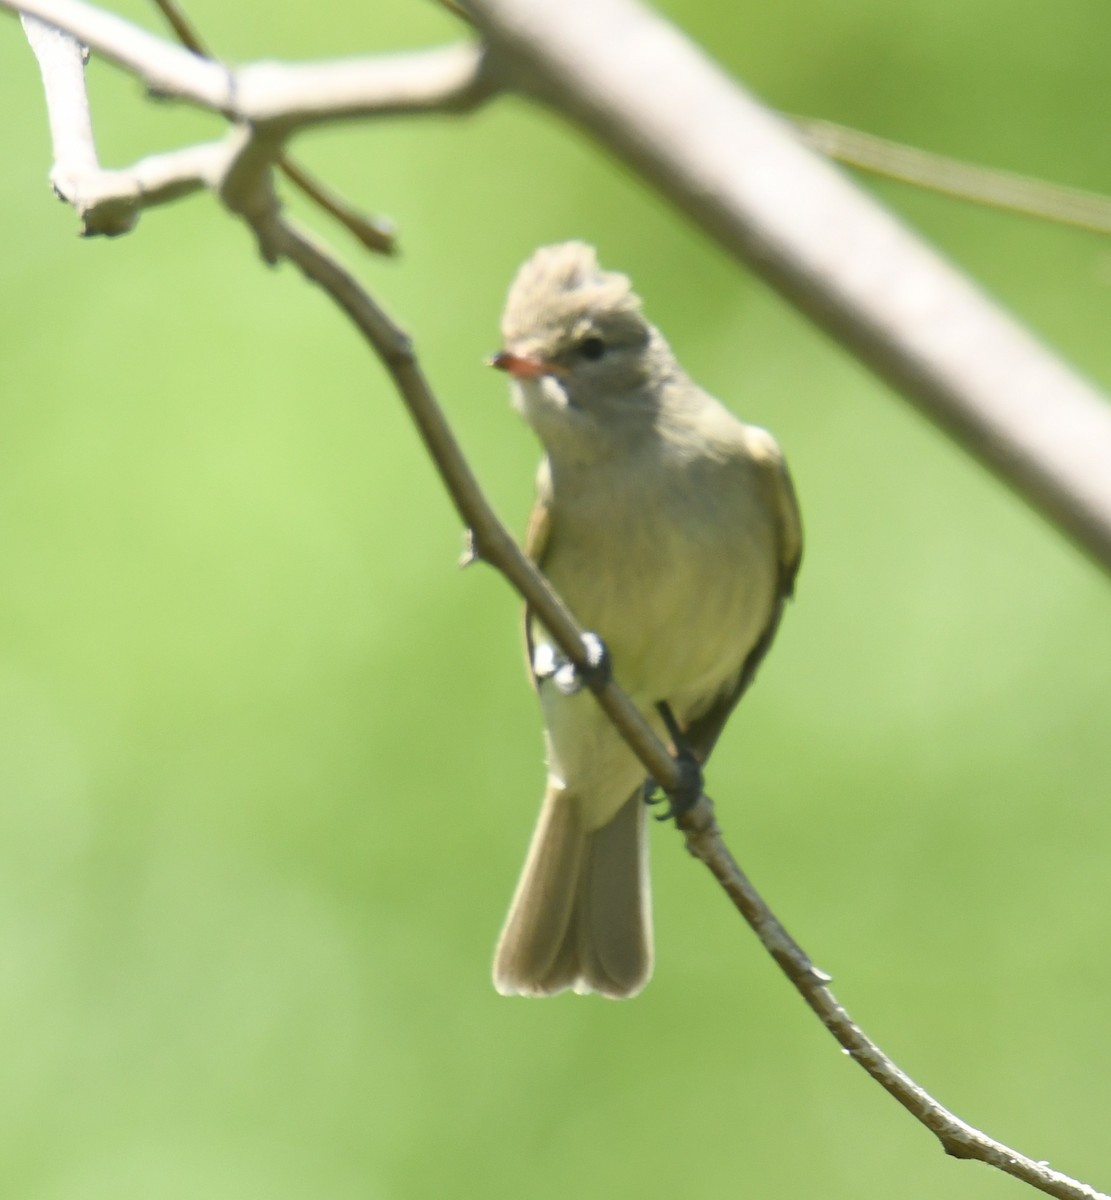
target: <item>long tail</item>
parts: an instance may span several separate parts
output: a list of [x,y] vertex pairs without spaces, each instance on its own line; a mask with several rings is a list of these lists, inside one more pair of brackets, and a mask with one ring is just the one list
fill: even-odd
[[578,799],[567,792],[548,789],[518,886],[494,956],[494,984],[505,995],[547,996],[572,987],[576,992],[596,992],[614,999],[632,997],[644,987],[652,974],[653,952],[644,803],[638,788],[606,826],[584,832]]

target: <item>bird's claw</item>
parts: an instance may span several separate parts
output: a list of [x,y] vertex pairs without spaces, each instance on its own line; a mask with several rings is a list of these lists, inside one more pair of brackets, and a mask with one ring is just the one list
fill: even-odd
[[601,692],[612,679],[612,669],[608,649],[598,634],[588,631],[583,633],[582,640],[586,656],[586,666],[575,669],[582,683],[594,692]]
[[[689,749],[683,748],[676,753],[675,760],[680,776],[678,787],[665,791],[667,807],[663,812],[655,815],[656,821],[666,821],[680,818],[694,808],[703,795],[703,777],[701,767],[694,755]],[[656,798],[650,799],[646,797],[647,803],[660,803]]]
[[607,685],[612,676],[608,650],[599,636],[591,632],[585,632],[582,636],[586,664],[579,666],[564,657],[549,643],[541,642],[534,648],[532,665],[534,675],[538,681],[550,680],[561,694],[572,697],[585,687],[598,693]]
[[[659,821],[677,819],[693,809],[703,794],[703,777],[700,762],[686,741],[685,737],[668,704],[662,701],[657,707],[675,749],[674,761],[679,773],[679,784],[672,790],[664,789],[667,805],[666,810],[654,817]],[[661,802],[654,795],[660,786],[653,780],[649,780],[645,789],[645,803],[653,804]]]

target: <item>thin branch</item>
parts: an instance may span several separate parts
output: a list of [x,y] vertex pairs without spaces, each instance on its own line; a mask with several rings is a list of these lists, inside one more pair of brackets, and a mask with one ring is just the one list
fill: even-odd
[[[462,520],[470,531],[475,557],[496,567],[527,602],[568,658],[589,678],[592,665],[583,643],[584,630],[538,568],[524,554],[486,500],[421,369],[408,336],[325,246],[281,211],[273,190],[265,147],[245,129],[241,132],[241,153],[232,160],[219,193],[231,211],[245,220],[256,235],[262,257],[272,264],[284,258],[295,264],[309,281],[321,287],[353,323],[390,374]],[[678,765],[638,709],[612,679],[601,682],[594,692],[598,702],[660,787],[674,792],[681,784]]]
[[155,5],[172,29],[180,44],[200,57],[207,59],[215,59],[215,55],[211,53],[201,38],[199,32],[191,22],[181,8],[172,0],[154,0]]
[[[470,41],[438,49],[317,62],[267,62],[236,68],[233,74],[235,97],[234,115],[258,125],[274,123],[296,129],[324,121],[431,112],[467,112],[492,94],[494,86],[483,49]],[[171,0],[154,0],[182,42],[195,53],[212,60],[197,33]]]
[[108,229],[109,213],[128,209],[129,228],[133,225],[140,209],[160,205],[211,187],[223,170],[229,154],[227,138],[145,157],[125,169],[100,171],[84,183],[79,201],[71,201],[84,219],[85,233],[125,232],[126,229]]
[[928,415],[1108,570],[1111,565],[1111,403],[838,170],[803,146],[792,127],[753,99],[675,28],[630,0],[466,0],[514,86],[572,120],[644,177],[733,255],[745,262]]
[[787,933],[731,855],[720,836],[711,811],[699,808],[679,821],[689,848],[710,870],[792,983],[842,1048],[903,1107],[938,1138],[947,1155],[982,1162],[1016,1178],[1049,1195],[1067,1200],[1110,1200],[1106,1194],[998,1142],[953,1114],[903,1072],[854,1022],[827,985],[830,978],[817,971]]
[[475,27],[475,21],[471,14],[456,0],[437,0],[440,6],[456,17],[472,27]]
[[[291,67],[267,63],[235,72],[198,56],[192,48],[202,44],[177,10],[173,27],[186,37],[189,49],[180,49],[78,0],[0,0],[0,8],[34,10],[38,15],[21,15],[39,62],[48,103],[55,156],[54,188],[80,214],[83,234],[117,235],[133,228],[142,210],[208,187],[223,171],[228,151],[222,141],[148,157],[125,169],[104,170],[97,161],[84,81],[82,43],[137,74],[153,91],[217,109],[235,120],[250,122],[268,142],[281,141],[301,126],[332,119],[391,114],[468,111],[492,95],[497,87],[482,48],[469,43],[428,51]],[[290,180],[370,250],[388,254],[395,252],[393,228],[388,223],[360,212],[279,152],[278,164]],[[149,52],[153,65],[143,66]]]
[[395,227],[385,217],[368,215],[351,205],[342,197],[308,172],[286,153],[278,158],[276,165],[283,175],[309,199],[341,225],[367,249],[375,253],[392,256],[398,252]]
[[967,201],[1097,233],[1111,234],[1111,197],[941,155],[824,120],[794,116],[793,120],[806,144],[826,156],[865,171]]

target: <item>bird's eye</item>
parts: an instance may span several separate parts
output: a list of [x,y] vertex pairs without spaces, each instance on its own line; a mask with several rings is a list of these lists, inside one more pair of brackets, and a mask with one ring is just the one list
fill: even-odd
[[589,336],[579,344],[578,351],[583,358],[592,361],[596,361],[602,358],[606,352],[606,343],[598,336]]

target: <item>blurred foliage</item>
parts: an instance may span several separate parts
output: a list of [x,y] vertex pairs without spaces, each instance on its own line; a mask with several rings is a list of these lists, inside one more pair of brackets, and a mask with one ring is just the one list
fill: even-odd
[[[49,155],[38,81],[17,23],[0,24],[4,316],[0,382],[0,1195],[27,1200],[283,1200],[445,1196],[846,1197],[1015,1197],[1018,1184],[952,1160],[835,1049],[667,828],[654,829],[658,977],[636,1002],[503,1000],[491,991],[487,964],[541,793],[539,721],[518,660],[517,602],[489,570],[455,571],[460,529],[382,372],[334,310],[287,269],[265,270],[245,233],[204,197],[146,215],[130,238],[83,242],[44,186]],[[733,848],[864,1026],[938,1098],[994,1135],[1107,1189],[1111,1182],[1108,1079],[1111,593],[1098,571],[906,406],[605,156],[547,115],[506,99],[471,118],[378,122],[302,138],[297,155],[347,195],[400,221],[404,258],[358,262],[361,275],[411,330],[475,467],[510,524],[523,526],[537,449],[484,366],[511,271],[536,244],[576,236],[596,242],[606,264],[628,271],[689,370],[743,414],[777,432],[797,478],[809,537],[798,597],[760,680],[724,740],[708,780]],[[998,166],[1111,192],[1102,109],[1111,14],[1104,1],[719,4],[670,0],[666,11],[771,103]],[[891,186],[869,185],[1082,369],[1111,381],[1108,242]],[[434,44],[459,32],[434,5],[340,3],[266,8],[198,0],[189,8],[208,41],[230,58],[311,57]],[[108,164],[214,133],[213,119],[144,99],[132,81],[93,63],[98,139]],[[158,29],[158,18],[131,0],[120,10]]]

